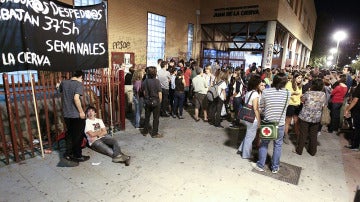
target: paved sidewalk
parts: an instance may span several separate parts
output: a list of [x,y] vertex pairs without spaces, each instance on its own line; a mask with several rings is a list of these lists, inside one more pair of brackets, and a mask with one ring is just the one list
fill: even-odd
[[[0,168],[0,201],[130,201],[246,201],[302,201],[310,202],[326,201],[353,202],[355,188],[350,188],[344,170],[344,164],[342,154],[343,143],[340,136],[325,134],[319,136],[320,145],[316,156],[312,157],[305,151],[299,156],[291,152],[293,145],[284,145],[281,161],[290,164],[302,167],[298,186],[258,174],[252,171],[249,161],[240,158],[236,153],[239,129],[226,128],[222,129],[216,128],[202,121],[196,122],[185,112],[185,119],[161,118],[160,123],[160,132],[166,136],[160,139],[154,139],[148,136],[144,138],[127,120],[126,131],[119,132],[114,135],[120,142],[123,152],[133,157],[131,163],[127,168],[124,164],[113,164],[110,158],[86,148],[83,153],[92,156],[90,160],[82,163],[77,167],[72,168],[56,167],[60,157],[56,151],[51,154],[46,154],[44,160],[39,156],[17,164],[12,164]],[[228,126],[228,121],[223,121],[223,126]]]

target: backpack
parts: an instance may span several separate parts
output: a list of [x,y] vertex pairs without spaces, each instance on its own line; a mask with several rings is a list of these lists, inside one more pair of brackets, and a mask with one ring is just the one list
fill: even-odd
[[212,86],[210,86],[208,91],[206,95],[208,100],[208,101],[212,102],[219,96],[218,92],[217,88],[218,90],[218,87],[223,81],[220,82]]

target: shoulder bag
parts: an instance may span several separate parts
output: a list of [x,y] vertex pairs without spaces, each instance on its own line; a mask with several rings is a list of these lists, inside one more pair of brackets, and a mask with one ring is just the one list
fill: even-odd
[[330,112],[329,108],[327,108],[329,107],[325,105],[322,107],[321,122],[320,120],[321,125],[329,125],[331,121]]
[[267,120],[261,121],[260,128],[260,138],[266,140],[276,140],[278,137],[278,126],[282,116],[285,110],[286,105],[288,100],[288,93],[287,91],[287,95],[284,107],[283,106],[283,110],[278,122],[272,121],[265,121]]
[[253,123],[255,118],[255,113],[253,109],[253,106],[248,104],[251,97],[254,91],[252,91],[245,105],[243,105],[242,109],[241,107],[238,113],[238,118],[241,120],[247,121],[248,122]]

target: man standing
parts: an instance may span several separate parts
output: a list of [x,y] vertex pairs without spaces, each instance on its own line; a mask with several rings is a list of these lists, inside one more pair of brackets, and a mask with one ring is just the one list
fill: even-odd
[[170,117],[169,112],[169,89],[170,76],[170,72],[166,70],[167,68],[167,63],[166,61],[162,61],[160,65],[161,67],[161,68],[158,72],[158,79],[159,79],[162,91],[162,98],[160,116],[165,117]]
[[349,66],[345,66],[342,71],[342,73],[346,75],[346,85],[348,88],[348,92],[352,86],[353,78],[352,80],[351,74],[352,68]]
[[360,85],[358,84],[353,94],[352,95],[352,99],[351,103],[347,106],[344,112],[344,116],[349,118],[350,114],[350,110],[351,111],[351,117],[353,120],[353,128],[354,126],[353,134],[351,140],[351,144],[347,146],[346,147],[354,151],[359,151],[360,139],[360,104],[359,100],[360,96]]
[[200,107],[203,111],[204,117],[204,121],[207,121],[207,106],[208,104],[206,94],[208,90],[207,82],[206,82],[204,77],[203,76],[203,71],[201,68],[197,67],[195,67],[195,70],[197,74],[192,80],[192,84],[194,89],[195,96],[194,94],[195,112],[195,113],[194,117],[195,121],[199,121],[199,113]]
[[83,71],[77,71],[72,74],[71,79],[62,81],[59,87],[59,89],[62,94],[62,107],[63,115],[65,123],[67,129],[65,138],[66,144],[66,151],[63,157],[66,161],[66,166],[71,167],[79,165],[79,163],[84,161],[89,160],[90,156],[82,156],[82,150],[81,145],[83,138],[83,133],[85,125],[85,114],[81,104],[80,96],[84,95],[83,94],[83,86],[82,82],[83,78]]
[[[144,137],[145,136],[150,132],[150,135],[154,138],[160,138],[164,136],[158,133],[159,121],[160,108],[160,104],[162,101],[162,93],[160,83],[158,79],[156,79],[156,67],[152,66],[151,66],[147,68],[147,78],[143,81],[142,86],[143,91],[144,95],[145,109],[145,125],[143,133]],[[150,126],[149,124],[151,113],[153,113],[153,120],[152,131],[150,131],[149,132]]]

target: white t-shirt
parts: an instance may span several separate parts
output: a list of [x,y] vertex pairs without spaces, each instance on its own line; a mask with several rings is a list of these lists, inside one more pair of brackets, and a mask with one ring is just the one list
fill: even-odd
[[106,128],[102,120],[102,119],[95,118],[94,120],[88,119],[86,119],[86,120],[85,130],[84,131],[87,137],[89,145],[92,146],[90,145],[98,139],[99,138],[93,137],[91,137],[87,135],[88,130],[89,131],[93,131],[94,132],[100,130],[102,128]]
[[225,99],[226,101],[226,93],[222,93],[222,90],[224,90],[228,87],[227,86],[226,82],[222,82],[218,87],[218,90],[217,88],[218,92],[219,98],[224,101]]
[[[249,101],[248,104],[252,106],[253,106],[253,100],[260,97],[257,91],[253,90],[254,91],[248,91],[245,95],[245,105],[249,99]],[[255,117],[254,123],[257,122],[257,118]],[[251,93],[252,93],[251,98],[250,95]],[[250,99],[249,98],[250,96]]]
[[[244,99],[245,104],[246,104],[248,100],[249,100],[248,104],[251,105],[253,105],[253,101],[255,98],[259,98],[259,95],[257,91],[253,90],[254,91],[248,91],[245,95],[245,101]],[[252,92],[251,98],[249,99],[249,97]]]

